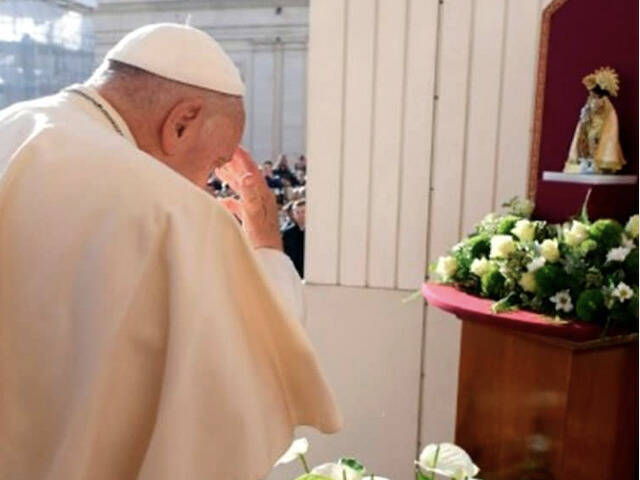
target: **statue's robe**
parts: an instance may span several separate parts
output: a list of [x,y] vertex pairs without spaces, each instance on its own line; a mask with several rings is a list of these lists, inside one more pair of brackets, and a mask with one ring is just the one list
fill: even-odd
[[340,428],[340,416],[311,346],[295,313],[296,280],[291,265],[280,251],[254,251],[236,221],[216,200],[158,161],[138,149],[123,119],[94,91],[82,86],[84,92],[102,103],[124,134],[119,135],[102,111],[85,98],[69,92],[12,106],[0,112],[0,480],[149,480],[260,479],[290,443],[295,425],[307,424],[329,433]]
[[[585,119],[581,118],[578,123],[574,132],[567,161],[563,170],[567,173],[577,173],[581,171],[580,162],[581,158],[590,159],[593,163],[594,173],[610,172],[614,173],[622,169],[626,163],[619,141],[619,126],[616,111],[608,97],[598,97],[596,101],[602,102],[602,110],[598,112],[589,112],[589,121],[585,125]],[[589,98],[581,114],[582,118],[592,98]],[[588,154],[582,156],[580,150],[588,150]],[[584,147],[580,149],[580,142],[585,143]]]

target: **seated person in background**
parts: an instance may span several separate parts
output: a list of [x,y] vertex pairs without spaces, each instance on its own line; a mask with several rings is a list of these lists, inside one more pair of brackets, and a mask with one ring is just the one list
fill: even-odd
[[297,164],[294,171],[294,176],[295,176],[299,184],[299,185],[304,186],[306,183],[306,172],[305,168],[301,168]]
[[261,170],[269,188],[274,189],[281,189],[285,186],[282,181],[279,177],[274,174],[273,169],[273,162],[267,159],[262,165]]
[[291,208],[293,221],[286,225],[282,231],[284,253],[290,257],[301,278],[304,278],[304,254],[305,222],[305,215],[306,203],[304,199],[294,201]]
[[278,158],[273,170],[274,174],[284,181],[289,183],[293,188],[299,184],[298,180],[291,170],[288,164],[288,160],[285,154],[281,154]]
[[307,159],[305,155],[301,154],[298,159],[295,163],[294,166],[294,170],[301,170],[306,173],[307,163]]
[[292,209],[294,201],[290,201],[281,208],[279,212],[279,222],[281,233],[288,228],[294,223]]

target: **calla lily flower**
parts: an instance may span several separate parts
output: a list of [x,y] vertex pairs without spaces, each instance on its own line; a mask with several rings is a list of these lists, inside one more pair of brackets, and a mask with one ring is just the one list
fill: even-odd
[[417,463],[418,466],[423,473],[435,473],[452,479],[459,480],[471,479],[479,472],[479,468],[473,463],[470,457],[462,448],[450,443],[428,444],[422,452]]
[[298,459],[307,453],[309,446],[308,440],[305,438],[299,438],[294,440],[289,448],[280,458],[275,464],[274,466],[289,463]]

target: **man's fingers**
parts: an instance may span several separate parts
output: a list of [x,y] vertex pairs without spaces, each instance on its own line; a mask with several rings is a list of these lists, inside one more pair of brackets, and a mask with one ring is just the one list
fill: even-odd
[[219,201],[227,210],[240,219],[242,219],[243,208],[242,207],[241,202],[236,199],[230,197],[219,199]]
[[257,165],[253,160],[247,150],[239,146],[235,151],[232,159],[230,163],[233,163],[238,172],[247,173],[260,174],[259,169]]
[[234,191],[238,192],[239,187],[237,178],[235,174],[229,170],[229,169],[225,164],[225,166],[215,169],[215,174],[218,178],[224,182],[228,183]]

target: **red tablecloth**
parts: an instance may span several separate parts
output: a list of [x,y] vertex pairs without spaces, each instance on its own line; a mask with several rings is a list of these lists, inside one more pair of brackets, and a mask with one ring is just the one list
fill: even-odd
[[495,314],[491,312],[491,306],[494,301],[470,295],[450,286],[428,282],[423,284],[422,293],[429,304],[451,313],[464,320],[474,321],[492,324],[498,326],[530,333],[556,337],[576,341],[583,341],[595,339],[600,336],[601,329],[599,325],[579,322],[559,323],[550,318],[528,311],[520,310]]

